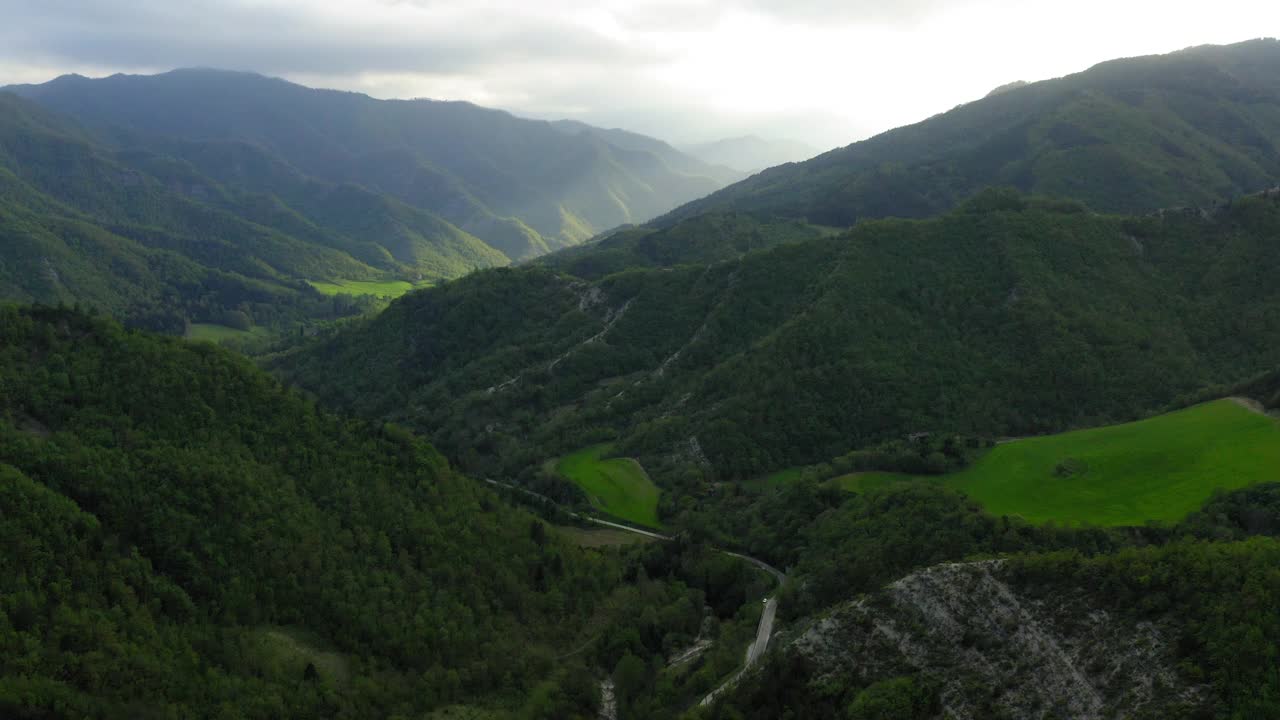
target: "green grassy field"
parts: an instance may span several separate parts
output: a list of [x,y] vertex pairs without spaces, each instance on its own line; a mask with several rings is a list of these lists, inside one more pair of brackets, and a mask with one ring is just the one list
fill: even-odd
[[265,328],[255,327],[249,331],[245,331],[221,325],[204,323],[190,324],[186,338],[192,340],[220,343],[225,340],[230,340],[234,339],[241,340],[253,338],[264,338],[270,336],[270,331]]
[[799,479],[804,469],[803,467],[797,466],[778,471],[762,478],[756,480],[756,482],[764,487],[776,487],[789,484]]
[[627,458],[602,460],[613,448],[609,443],[586,448],[565,456],[556,465],[557,472],[582,487],[596,507],[609,514],[636,524],[656,528],[662,527],[657,517],[657,504],[660,491],[637,461]]
[[[1021,440],[999,445],[967,469],[947,476],[915,479],[938,482],[963,491],[995,515],[1019,515],[1032,522],[1086,523],[1103,526],[1140,525],[1150,520],[1172,522],[1199,508],[1215,489],[1230,490],[1262,482],[1280,481],[1280,423],[1226,399],[1137,422]],[[836,479],[848,490],[862,490],[909,477],[878,472]]]
[[946,477],[943,482],[968,494],[994,514],[1018,514],[1035,523],[1051,520],[1066,522],[1082,521],[1100,525],[1141,524],[1148,520],[1177,521],[1200,506],[1216,488],[1233,489],[1261,482],[1280,480],[1280,422],[1252,412],[1230,400],[1221,400],[1137,422],[1001,444],[968,469]]
[[343,280],[333,281],[308,281],[310,285],[320,292],[326,295],[348,294],[353,295],[370,295],[388,299],[395,299],[419,287],[427,287],[431,283],[422,283],[415,285],[406,281],[388,281],[384,282]]

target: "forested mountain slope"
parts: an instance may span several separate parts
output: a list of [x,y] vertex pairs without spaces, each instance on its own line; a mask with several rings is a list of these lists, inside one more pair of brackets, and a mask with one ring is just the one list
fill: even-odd
[[930,216],[945,211],[978,190],[991,185],[1010,185],[1025,191],[1077,199],[1102,212],[1143,212],[1171,206],[1200,206],[1280,184],[1280,42],[1270,38],[1228,46],[1205,46],[1165,55],[1111,61],[1074,75],[1012,88],[920,122],[824,154],[806,162],[773,168],[673,212],[662,224],[712,210],[738,210],[844,227],[866,218]]
[[271,162],[328,184],[354,183],[438,216],[488,243],[513,260],[577,243],[616,225],[644,221],[737,179],[733,172],[709,166],[648,137],[589,128],[576,132],[459,102],[383,101],[353,93],[318,90],[255,75],[207,70],[182,70],[154,76],[116,76],[94,80],[71,75],[39,86],[16,86],[8,89],[72,116],[125,147],[155,150],[158,137],[178,144],[158,147],[187,161],[217,181],[232,184],[257,181],[265,192],[290,196],[291,177],[276,185],[275,174],[248,179],[242,162],[227,162],[225,143],[242,143],[269,155]]
[[[117,717],[210,716],[225,701],[253,716],[270,707],[329,716],[378,707],[418,707],[496,687],[506,680],[534,681],[530,644],[555,645],[554,626],[580,611],[607,579],[565,546],[530,539],[530,519],[453,473],[434,450],[391,427],[343,421],[322,412],[223,350],[123,331],[117,326],[65,311],[0,309],[0,484],[4,493],[5,568],[0,706]],[[342,659],[314,682],[284,674],[290,664],[263,629],[287,626],[319,639]]]
[[1280,196],[1248,197],[1212,212],[1182,211],[1139,217],[1096,215],[1079,206],[991,190],[940,220],[868,222],[843,235],[800,241],[713,264],[627,270],[589,281],[536,267],[486,272],[401,299],[377,319],[279,360],[282,372],[323,398],[366,415],[392,417],[423,429],[470,470],[519,472],[561,452],[616,437],[625,454],[641,456],[660,482],[700,493],[706,480],[740,480],[918,432],[965,432],[991,436],[1032,434],[1137,417],[1211,384],[1236,382],[1275,365],[1280,296],[1272,277],[1280,263]]
[[0,605],[0,716],[11,717],[175,718],[416,717],[443,705],[476,700],[496,709],[493,718],[593,718],[599,699],[594,680],[626,658],[645,658],[622,699],[652,709],[687,702],[685,682],[713,683],[722,670],[695,665],[656,694],[649,658],[689,643],[714,613],[728,619],[767,580],[737,561],[688,544],[623,555],[583,551],[527,512],[515,510],[481,485],[454,473],[436,451],[395,426],[342,419],[326,413],[238,357],[216,347],[149,335],[65,309],[0,307]]
[[592,243],[556,252],[538,260],[540,264],[586,279],[598,279],[614,273],[632,269],[697,264],[704,265],[739,259],[747,253],[771,248],[778,245],[814,239],[840,233],[837,229],[812,225],[798,220],[761,219],[748,213],[726,212],[710,212],[680,221],[667,227],[637,226],[621,228],[596,238]]
[[508,263],[506,256],[442,220],[355,186],[324,186],[279,166],[248,145],[212,153],[221,162],[241,167],[246,176],[282,178],[275,183],[292,206],[278,195],[261,193],[252,187],[222,185],[170,154],[116,151],[102,144],[74,122],[11,94],[0,93],[0,235],[0,294],[15,301],[85,303],[133,323],[179,333],[187,322],[225,323],[228,313],[239,313],[250,323],[284,328],[299,321],[339,317],[356,309],[320,295],[303,281],[310,279],[448,278],[475,268]]

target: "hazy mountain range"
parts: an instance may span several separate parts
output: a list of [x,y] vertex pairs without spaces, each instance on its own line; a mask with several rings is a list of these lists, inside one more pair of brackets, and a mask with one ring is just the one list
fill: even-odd
[[[1280,482],[1280,425],[1280,42],[1262,40],[1109,62],[1055,81],[1011,84],[948,112],[803,161],[806,149],[743,138],[688,150],[620,129],[528,120],[464,103],[377,100],[248,74],[201,70],[91,80],[74,76],[0,93],[0,300],[0,347],[0,717],[452,717],[497,720],[1034,717],[1270,718],[1279,716]],[[264,330],[253,359],[172,337],[194,322]],[[1045,491],[1125,516],[1039,521],[1012,501]],[[1044,449],[1044,478],[1016,461],[984,480],[985,497],[951,481],[1008,448]],[[1229,422],[1130,423],[1213,398]],[[420,287],[392,301],[320,292],[319,281]],[[1175,449],[1212,429],[1202,476],[1190,477]],[[590,515],[646,524],[648,535],[592,528]],[[1068,452],[1026,437],[1080,430]]]
[[781,164],[806,160],[819,154],[819,150],[805,144],[792,141],[766,139],[758,136],[749,135],[682,147],[685,152],[708,163],[726,166],[747,173],[752,173]]
[[[269,305],[315,305],[302,280],[443,280],[477,268],[503,265],[578,243],[616,225],[641,222],[741,177],[735,172],[700,162],[657,140],[629,133],[527,120],[465,103],[377,100],[351,93],[316,90],[256,75],[205,70],[182,70],[155,76],[63,77],[44,85],[11,87],[0,98],[0,167],[12,189],[4,195],[8,261],[0,277],[9,297],[27,300],[83,300],[129,317],[166,304],[204,321],[243,301]],[[92,238],[74,248],[68,245],[66,223]],[[210,285],[254,285],[219,298]],[[110,261],[85,263],[90,255]]]

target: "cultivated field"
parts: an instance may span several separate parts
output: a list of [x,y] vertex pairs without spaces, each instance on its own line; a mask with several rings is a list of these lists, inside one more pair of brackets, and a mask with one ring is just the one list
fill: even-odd
[[609,443],[586,448],[565,456],[556,465],[557,472],[582,487],[597,508],[615,517],[648,527],[662,527],[657,517],[658,489],[637,461],[627,458],[603,459],[613,448]]

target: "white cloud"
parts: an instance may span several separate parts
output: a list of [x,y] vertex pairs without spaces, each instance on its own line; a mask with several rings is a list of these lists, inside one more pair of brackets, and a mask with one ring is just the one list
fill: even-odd
[[570,116],[593,123],[626,127],[682,142],[751,132],[778,135],[830,147],[939,112],[1013,79],[1033,80],[1065,74],[1112,57],[1168,51],[1193,44],[1236,41],[1280,30],[1280,3],[1251,0],[1220,0],[1211,7],[1187,0],[1079,0],[1070,4],[1040,0],[903,0],[891,3],[866,0],[419,0],[0,0],[0,82],[39,81],[60,73],[150,72],[191,65],[252,70],[315,85],[363,91],[377,96],[461,99],[535,115]]

